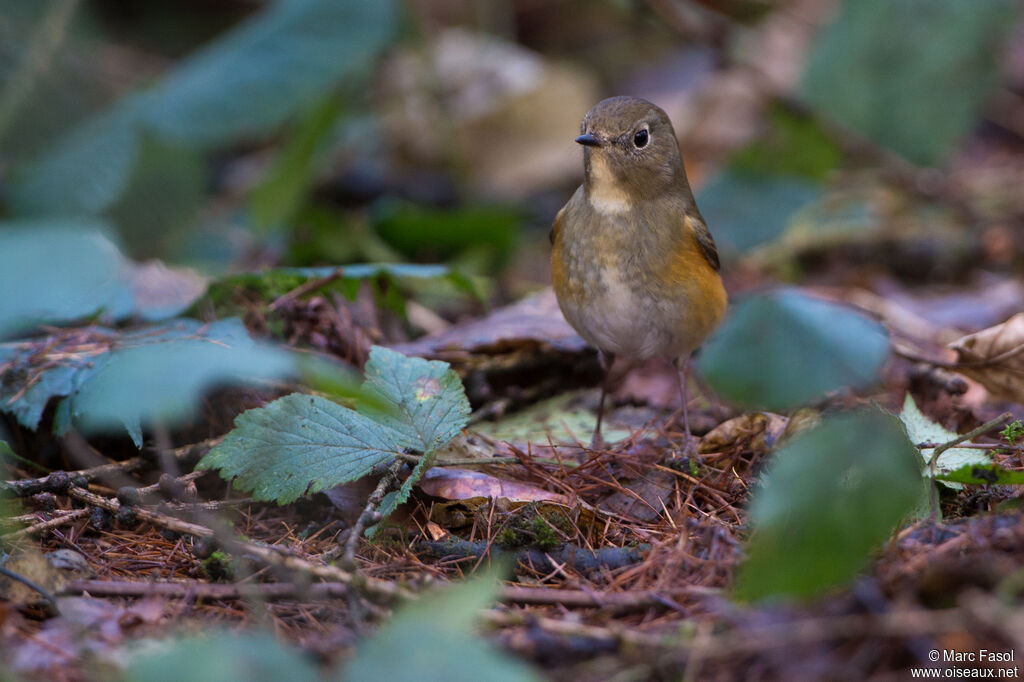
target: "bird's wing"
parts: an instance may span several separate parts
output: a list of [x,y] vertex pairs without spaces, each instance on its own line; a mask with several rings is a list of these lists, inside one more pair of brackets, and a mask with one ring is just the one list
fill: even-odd
[[715,242],[702,217],[699,214],[695,216],[691,215],[687,215],[687,221],[693,232],[694,236],[701,251],[705,258],[715,271],[720,271],[720,260]]

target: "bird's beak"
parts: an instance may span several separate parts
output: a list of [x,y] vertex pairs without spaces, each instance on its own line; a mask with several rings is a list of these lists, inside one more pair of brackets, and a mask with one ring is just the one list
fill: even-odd
[[598,147],[602,146],[602,141],[591,133],[586,133],[575,138],[575,142],[585,146]]

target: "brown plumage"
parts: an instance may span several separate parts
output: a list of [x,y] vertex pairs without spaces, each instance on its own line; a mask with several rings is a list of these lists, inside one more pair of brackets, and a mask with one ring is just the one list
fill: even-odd
[[[631,365],[655,356],[674,360],[684,372],[686,359],[720,322],[726,309],[726,295],[719,276],[719,260],[713,239],[697,209],[685,172],[674,131],[665,111],[642,99],[616,96],[598,103],[584,118],[577,142],[584,145],[585,182],[557,215],[552,231],[552,276],[558,302],[565,317],[583,338],[600,350],[608,368],[616,355]],[[603,387],[594,442],[599,442],[607,380]],[[680,381],[687,435],[689,431],[684,375]]]

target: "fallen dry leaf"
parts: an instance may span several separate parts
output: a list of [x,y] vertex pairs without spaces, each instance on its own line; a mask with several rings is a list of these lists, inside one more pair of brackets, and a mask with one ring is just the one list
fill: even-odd
[[1024,313],[1019,313],[1002,323],[963,337],[948,346],[956,352],[959,364],[958,371],[983,385],[993,397],[1024,404]]

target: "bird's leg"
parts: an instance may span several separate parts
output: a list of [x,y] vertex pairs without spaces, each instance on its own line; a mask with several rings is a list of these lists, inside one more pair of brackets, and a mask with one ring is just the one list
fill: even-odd
[[674,362],[678,371],[677,376],[679,383],[679,387],[682,404],[685,435],[684,455],[691,458],[699,459],[696,446],[690,428],[688,413],[688,357],[677,358]]
[[614,362],[614,354],[598,351],[599,362],[605,374],[601,384],[601,391],[598,408],[595,429],[592,436],[591,443],[591,449],[599,449],[604,448],[605,444],[601,434],[601,430],[605,401],[609,389],[609,385],[612,380],[612,373],[611,369]]

